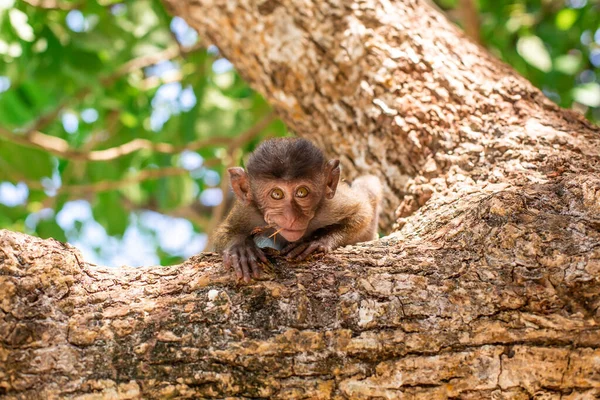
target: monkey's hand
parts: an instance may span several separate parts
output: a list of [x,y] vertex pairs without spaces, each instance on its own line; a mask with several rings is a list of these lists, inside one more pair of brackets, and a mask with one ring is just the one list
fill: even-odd
[[230,244],[223,252],[223,263],[225,267],[234,270],[239,281],[243,279],[246,283],[250,282],[252,277],[256,279],[260,277],[261,268],[258,262],[270,263],[261,249],[257,247],[252,237],[241,237],[233,240]]
[[281,250],[280,254],[284,256],[288,259],[292,259],[298,261],[304,260],[313,253],[328,253],[337,247],[335,238],[330,235],[325,235],[312,240],[296,243],[294,242],[289,244]]

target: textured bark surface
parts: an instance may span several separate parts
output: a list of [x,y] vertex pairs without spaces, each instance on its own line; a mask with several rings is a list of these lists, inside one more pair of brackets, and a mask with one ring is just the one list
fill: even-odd
[[[598,307],[600,303],[600,218],[583,218],[591,193],[576,189],[582,181],[537,187],[533,193],[508,191],[478,198],[469,210],[464,210],[439,229],[427,229],[423,239],[406,242],[392,238],[340,250],[336,254],[295,266],[278,260],[273,277],[250,286],[235,287],[215,255],[199,255],[184,264],[166,268],[101,268],[84,264],[76,250],[52,240],[46,241],[7,231],[0,231],[0,392],[7,398],[44,398],[71,396],[78,398],[164,398],[173,397],[206,398],[238,397],[291,399],[298,398],[491,398],[593,398],[600,395],[600,334]],[[586,183],[598,202],[600,179]]]
[[438,13],[419,1],[241,1],[166,1],[172,9],[214,42],[297,133],[317,141],[332,155],[340,155],[349,178],[365,172],[380,174],[387,184],[383,229],[397,222],[395,231],[381,240],[338,250],[330,255],[296,265],[274,258],[275,272],[265,280],[238,287],[223,270],[218,256],[204,253],[179,266],[111,269],[87,265],[73,247],[0,230],[0,398],[222,398],[341,399],[396,398],[593,399],[600,395],[600,134],[577,114],[560,110],[528,83],[469,41]]
[[573,112],[562,111],[528,82],[473,43],[441,14],[422,0],[307,1],[303,0],[211,0],[179,1],[163,0],[173,13],[183,17],[207,39],[216,44],[252,86],[266,96],[287,124],[300,135],[319,143],[329,154],[340,157],[346,174],[350,177],[365,173],[377,173],[386,183],[385,210],[391,211],[382,217],[382,229],[387,233],[397,217],[406,218],[426,202],[433,193],[458,192],[455,186],[457,180],[480,189],[492,182],[536,182],[547,179],[549,174],[576,172],[582,162],[588,169],[589,159],[582,155],[593,155],[596,172],[600,150],[598,131]]

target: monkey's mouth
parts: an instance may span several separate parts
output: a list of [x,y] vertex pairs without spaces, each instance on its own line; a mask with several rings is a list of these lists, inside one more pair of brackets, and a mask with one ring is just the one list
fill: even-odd
[[281,229],[279,232],[280,235],[289,242],[293,242],[299,240],[304,234],[306,230],[304,229],[299,230],[295,230]]

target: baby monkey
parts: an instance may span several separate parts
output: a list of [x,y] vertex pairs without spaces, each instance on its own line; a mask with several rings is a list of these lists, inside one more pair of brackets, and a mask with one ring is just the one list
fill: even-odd
[[247,163],[247,171],[240,167],[229,168],[228,173],[237,200],[225,221],[219,226],[214,235],[215,250],[222,253],[225,266],[234,270],[238,278],[247,282],[260,276],[260,262],[269,263],[261,247],[275,247],[288,259],[301,260],[316,252],[326,253],[338,247],[376,239],[379,209],[382,193],[381,183],[377,177],[370,175],[359,177],[350,185],[340,180],[339,160],[327,160],[321,150],[307,140],[299,138],[282,138],[265,141],[251,154]]

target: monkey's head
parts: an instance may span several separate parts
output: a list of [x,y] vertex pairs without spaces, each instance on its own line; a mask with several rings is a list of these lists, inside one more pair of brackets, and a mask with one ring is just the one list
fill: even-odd
[[326,160],[321,150],[307,140],[299,138],[281,138],[264,141],[251,155],[247,164],[247,174],[242,167],[228,168],[233,190],[239,200],[246,205],[254,205],[261,211],[266,222],[277,225],[280,234],[290,243],[302,238],[321,203],[334,197],[340,176],[339,160]]

